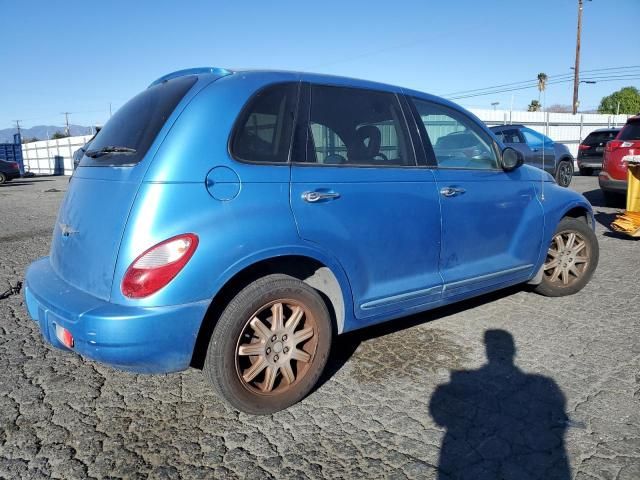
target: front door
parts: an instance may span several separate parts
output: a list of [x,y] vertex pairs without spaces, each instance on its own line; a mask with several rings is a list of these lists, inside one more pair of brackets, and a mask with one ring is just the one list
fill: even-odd
[[440,259],[440,270],[444,283],[443,297],[448,300],[468,296],[526,280],[531,276],[541,248],[543,224],[543,212],[532,185],[521,168],[507,173],[501,169],[497,146],[488,133],[470,117],[460,111],[436,103],[412,98],[417,114],[424,128],[425,148],[432,152],[438,165],[435,175],[441,201],[442,219],[442,243]]
[[297,135],[298,148],[294,148],[291,176],[291,205],[301,238],[315,244],[338,260],[346,271],[352,288],[356,318],[361,320],[359,326],[375,322],[377,316],[391,317],[410,313],[441,298],[442,281],[438,271],[440,247],[440,214],[438,194],[432,170],[417,166],[403,111],[398,96],[393,93],[338,86],[312,85],[305,88],[303,121]]

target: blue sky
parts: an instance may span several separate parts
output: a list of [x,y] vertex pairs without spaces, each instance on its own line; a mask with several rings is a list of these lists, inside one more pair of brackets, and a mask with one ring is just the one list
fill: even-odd
[[[577,0],[402,0],[374,2],[370,0],[276,1],[134,0],[109,2],[0,0],[0,43],[2,47],[0,74],[0,128],[10,127],[15,119],[21,119],[23,126],[64,123],[61,112],[70,111],[72,123],[87,125],[107,120],[110,101],[114,111],[154,79],[173,70],[197,66],[252,67],[303,70],[357,77],[396,84],[440,95],[535,78],[540,71],[552,76],[571,73],[575,50]],[[637,29],[640,18],[640,0],[585,0],[581,68],[586,70],[640,64]],[[463,106],[490,108],[491,102],[500,101],[499,108],[509,108],[512,93],[515,108],[523,108],[539,94],[533,89],[458,100]],[[640,87],[639,75],[633,80],[581,85],[580,107],[596,107],[601,97],[628,84]],[[547,104],[571,104],[572,82],[548,86]]]

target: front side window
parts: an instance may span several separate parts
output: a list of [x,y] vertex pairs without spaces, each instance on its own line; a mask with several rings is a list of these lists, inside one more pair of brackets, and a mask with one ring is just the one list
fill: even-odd
[[504,130],[498,133],[498,137],[503,143],[507,144],[518,143],[523,143],[516,129],[510,129],[508,130]]
[[269,87],[257,93],[244,110],[236,125],[231,146],[231,154],[238,159],[252,162],[267,163],[286,163],[288,160],[293,128],[297,95],[297,84],[282,84]]
[[428,136],[435,155],[438,167],[447,168],[486,169],[497,169],[499,164],[497,155],[490,137],[472,120],[459,112],[446,107],[418,99],[413,99],[414,104]]
[[539,149],[543,147],[543,142],[550,146],[551,140],[539,133],[535,131],[526,128],[522,129],[522,133],[528,146],[533,149]]
[[415,165],[400,104],[396,96],[391,93],[353,88],[312,85],[307,155],[306,162],[328,165],[379,166],[410,166]]

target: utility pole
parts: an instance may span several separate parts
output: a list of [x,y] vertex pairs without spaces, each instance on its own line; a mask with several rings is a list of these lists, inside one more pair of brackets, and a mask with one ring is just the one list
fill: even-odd
[[15,120],[17,131],[17,132],[20,136],[21,133],[20,120]]
[[109,117],[113,116],[112,115],[112,104],[113,103],[109,102]]
[[578,105],[579,73],[580,53],[581,31],[582,18],[583,8],[583,0],[578,0],[578,14],[577,31],[576,50],[574,72],[574,81],[573,98],[572,111],[574,115],[577,113]]
[[70,136],[69,119],[69,117],[68,117],[71,112],[62,112],[65,116],[65,121],[66,125],[65,134],[68,136]]

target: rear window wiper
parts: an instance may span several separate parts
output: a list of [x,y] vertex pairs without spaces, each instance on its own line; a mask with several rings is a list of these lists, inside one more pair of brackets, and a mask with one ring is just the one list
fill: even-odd
[[136,154],[136,149],[128,147],[118,146],[106,146],[101,148],[93,150],[89,150],[85,152],[85,155],[91,158],[95,158],[111,153]]

